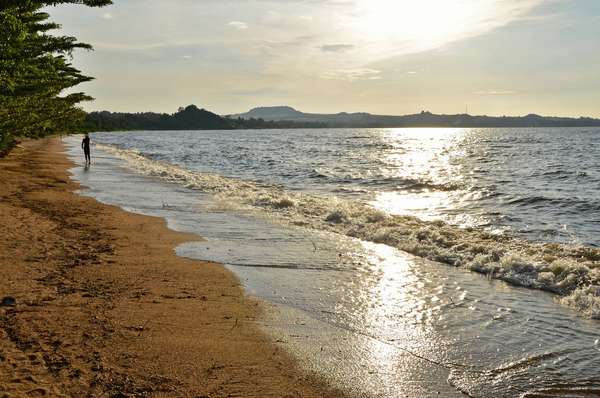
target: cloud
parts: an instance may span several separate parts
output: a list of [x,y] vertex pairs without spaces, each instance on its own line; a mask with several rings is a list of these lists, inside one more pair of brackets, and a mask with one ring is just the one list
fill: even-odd
[[244,22],[238,21],[232,21],[228,23],[228,26],[235,28],[239,30],[243,30],[248,29],[248,24]]
[[379,60],[391,57],[417,53],[442,47],[450,43],[482,35],[528,16],[533,9],[543,4],[545,0],[367,0],[361,0],[348,7],[348,11],[334,24],[344,36],[344,41],[350,41],[361,49],[355,52],[357,59],[374,59]]
[[[99,50],[94,54],[83,53],[79,61],[82,68],[98,79],[89,92],[109,107],[109,99],[122,100],[123,107],[135,107],[127,102],[121,84],[136,84],[141,91],[150,86],[174,88],[168,96],[156,97],[153,109],[167,110],[160,104],[183,102],[201,87],[210,87],[216,106],[233,109],[252,102],[252,98],[265,98],[264,102],[282,102],[286,99],[297,98],[309,108],[344,106],[355,109],[364,98],[363,106],[372,110],[378,106],[410,110],[413,106],[445,110],[457,103],[471,103],[473,98],[479,98],[481,103],[503,109],[525,105],[513,99],[538,90],[522,83],[523,77],[551,81],[549,77],[579,57],[558,58],[550,64],[545,52],[573,51],[576,38],[589,48],[598,41],[588,33],[600,25],[588,22],[577,25],[581,36],[563,34],[554,46],[543,45],[555,42],[554,37],[538,30],[545,27],[548,10],[564,15],[560,8],[543,6],[533,9],[541,0],[207,0],[180,0],[177,7],[173,7],[173,0],[154,0],[150,9],[143,0],[118,1],[109,9],[77,9],[70,7],[51,8],[68,33],[75,31]],[[524,49],[506,61],[513,48],[529,47],[535,54],[533,62],[522,63]],[[120,65],[124,58],[134,66],[131,70],[145,72],[126,75],[110,68]],[[573,66],[572,79],[583,79],[583,66]],[[111,79],[118,81],[111,93],[102,85]],[[173,79],[172,75],[185,72],[191,79]],[[557,30],[555,20],[546,26],[551,33]],[[524,87],[524,91],[511,95],[514,87]],[[145,76],[155,76],[149,85]],[[531,73],[535,65],[540,72]]]
[[354,49],[355,47],[354,45],[348,44],[331,44],[329,45],[323,45],[319,47],[323,52],[331,52],[336,53],[349,51]]
[[353,69],[338,69],[329,71],[320,76],[325,79],[336,80],[341,80],[351,82],[358,80],[381,80],[380,71],[374,69],[364,68],[355,68]]

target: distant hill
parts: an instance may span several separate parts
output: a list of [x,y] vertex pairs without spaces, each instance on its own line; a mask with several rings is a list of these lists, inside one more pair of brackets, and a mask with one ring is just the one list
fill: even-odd
[[242,115],[232,115],[231,117],[235,118],[240,117],[244,119],[249,119],[251,118],[278,121],[276,120],[291,120],[302,119],[306,114],[298,111],[291,107],[287,106],[275,106],[271,107],[261,107],[255,108],[246,113]]
[[378,115],[367,113],[350,113],[324,114],[304,113],[288,106],[276,106],[255,108],[246,113],[231,115],[227,118],[238,119],[259,118],[268,121],[288,121],[324,124],[329,127],[577,127],[600,126],[600,119],[596,119],[584,117],[576,118],[550,117],[531,114],[524,116],[474,116],[466,114],[445,115],[441,114],[434,114],[426,111],[416,114],[400,116]]

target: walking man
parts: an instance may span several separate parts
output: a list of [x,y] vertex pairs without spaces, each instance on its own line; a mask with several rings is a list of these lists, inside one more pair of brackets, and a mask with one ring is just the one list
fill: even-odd
[[86,133],[81,145],[84,151],[86,165],[87,165],[91,164],[90,145],[90,138],[88,134],[89,133]]

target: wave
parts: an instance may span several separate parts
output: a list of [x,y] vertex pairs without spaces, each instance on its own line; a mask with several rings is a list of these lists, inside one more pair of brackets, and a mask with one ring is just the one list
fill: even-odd
[[528,206],[539,203],[548,202],[553,202],[554,200],[555,199],[539,196],[532,196],[534,197],[529,197],[513,199],[506,202],[506,204],[524,206]]
[[454,266],[460,266],[515,285],[544,290],[559,294],[563,303],[592,318],[600,319],[600,250],[575,244],[538,243],[470,228],[460,228],[441,221],[424,221],[411,216],[390,215],[362,203],[326,196],[287,191],[283,188],[207,173],[194,172],[171,164],[146,158],[134,150],[126,150],[99,144],[98,148],[124,160],[141,173],[212,194],[219,200],[235,208],[250,210],[274,220],[292,225],[328,231],[372,242],[386,244],[420,257]]
[[[498,380],[508,380],[526,376],[529,369],[543,367],[546,361],[551,360],[558,361],[562,358],[567,358],[570,352],[566,350],[558,352],[548,352],[532,355],[498,367],[490,370],[477,370],[466,368],[455,368],[451,369],[447,382],[468,397],[480,396],[483,390],[490,394],[499,385]],[[593,385],[586,386],[584,381],[576,386],[566,384],[562,386],[556,382],[553,387],[523,391],[518,397],[525,398],[543,398],[562,397],[585,398],[600,398],[600,389]],[[505,396],[505,392],[497,391],[499,396]],[[485,396],[496,396],[493,393]]]
[[322,168],[312,169],[307,178],[328,180],[335,183],[352,183],[363,186],[370,187],[386,187],[398,190],[414,192],[431,191],[438,191],[447,192],[461,189],[461,185],[452,182],[436,183],[427,179],[419,179],[396,177],[386,177],[378,175],[371,175],[360,173],[353,173],[349,171],[345,172],[339,172]]
[[552,397],[561,398],[567,397],[580,398],[600,398],[600,389],[592,387],[570,387],[559,387],[543,389],[525,393],[521,395],[521,398],[554,398]]
[[527,208],[532,207],[536,208],[545,207],[561,208],[560,212],[567,214],[574,211],[576,213],[581,212],[585,212],[587,213],[600,211],[600,204],[591,201],[586,199],[568,198],[553,198],[541,196],[532,196],[528,197],[524,197],[512,198],[505,201],[504,204]]

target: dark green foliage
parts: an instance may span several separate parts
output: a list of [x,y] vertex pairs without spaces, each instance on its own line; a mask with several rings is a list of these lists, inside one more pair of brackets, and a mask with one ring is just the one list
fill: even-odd
[[190,105],[174,114],[170,119],[170,127],[173,129],[225,129],[232,128],[235,126],[229,121],[219,116],[204,109],[199,109],[194,105]]
[[75,105],[92,98],[82,93],[64,94],[65,90],[92,79],[84,75],[70,64],[70,60],[74,49],[92,49],[89,45],[77,42],[77,38],[66,36],[54,36],[47,33],[60,27],[56,24],[48,21],[49,15],[41,11],[42,7],[66,3],[100,6],[111,4],[109,0],[83,0],[51,1],[23,0],[0,0],[0,143],[10,142],[15,136],[40,137],[68,129],[84,120],[86,114]]
[[13,136],[5,135],[0,135],[0,158],[4,157],[17,143],[18,142],[11,137]]
[[170,115],[166,114],[148,113],[122,113],[104,111],[89,113],[86,118],[84,131],[120,131],[143,130],[152,130],[165,129],[161,127],[166,125]]
[[74,4],[85,5],[93,7],[99,7],[108,5],[112,4],[112,0],[63,0],[51,1],[29,0],[0,0],[0,11],[8,8],[12,8],[24,6],[34,6],[38,8],[49,6],[54,6],[62,4]]
[[231,129],[235,127],[233,123],[215,114],[203,109],[198,109],[194,104],[182,109],[173,115],[152,113],[137,113],[133,114],[127,113],[95,112],[91,113],[87,116],[85,125],[87,130],[92,131],[137,130],[175,130],[188,129],[192,130],[203,129]]
[[171,115],[167,114],[147,113],[129,113],[93,112],[87,115],[85,126],[86,131],[119,131],[142,130],[214,130],[247,129],[294,128],[313,128],[324,127],[324,124],[316,123],[266,121],[261,119],[237,119],[225,118],[204,109],[200,109],[194,105],[190,105]]
[[265,120],[261,118],[251,118],[247,119],[239,118],[227,118],[230,120],[234,121],[238,128],[247,129],[289,129],[312,128],[325,128],[329,126],[325,123],[314,121],[295,121],[281,120],[275,121],[269,120]]

